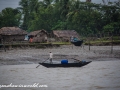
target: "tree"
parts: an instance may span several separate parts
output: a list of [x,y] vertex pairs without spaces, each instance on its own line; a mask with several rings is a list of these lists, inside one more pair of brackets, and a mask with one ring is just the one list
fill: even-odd
[[[64,29],[75,30],[80,34],[97,34],[101,32],[101,33],[108,28],[109,25],[113,27],[113,33],[116,29],[118,31],[120,28],[120,7],[119,2],[111,3],[110,1],[106,6],[106,4],[104,5],[92,3],[86,2],[82,2],[79,0],[45,0],[41,1],[37,0],[21,0],[20,2],[23,19],[23,22],[21,26],[22,28],[27,30],[32,31],[39,29],[44,29],[48,31],[54,30],[57,29]],[[85,0],[88,1],[92,1],[90,0]]]
[[23,16],[23,22],[21,26],[21,28],[25,29],[23,30],[28,30],[29,26],[31,26],[30,23],[30,21],[34,19],[34,14],[38,12],[39,4],[38,0],[21,0],[19,3],[20,6],[22,6],[18,9],[21,9]]
[[21,14],[19,10],[17,9],[9,8],[5,8],[5,10],[4,8],[0,14],[0,29],[1,27],[5,27],[8,26],[6,27],[18,26],[19,27],[20,22],[21,18]]

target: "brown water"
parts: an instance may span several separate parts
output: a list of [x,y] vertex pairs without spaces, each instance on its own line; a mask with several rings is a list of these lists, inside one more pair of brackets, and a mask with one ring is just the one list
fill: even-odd
[[36,69],[37,64],[19,65],[10,65],[0,66],[0,85],[5,84],[7,85],[11,83],[17,85],[21,84],[24,85],[32,85],[35,83],[39,83],[39,85],[46,85],[49,87],[44,87],[35,88],[37,87],[19,88],[1,88],[0,90],[120,90],[120,62],[119,60],[116,60],[112,61],[94,61],[91,63],[83,67],[77,68],[46,68],[42,66],[38,66],[40,67]]

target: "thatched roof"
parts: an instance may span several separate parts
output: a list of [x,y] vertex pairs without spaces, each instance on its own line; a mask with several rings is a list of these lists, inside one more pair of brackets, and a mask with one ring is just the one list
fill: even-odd
[[64,37],[69,37],[69,38],[73,36],[74,37],[79,38],[79,34],[74,30],[55,30],[54,29],[53,34],[59,38]]
[[30,36],[35,36],[40,33],[43,32],[47,34],[46,30],[38,30],[36,31],[31,32],[27,35]]
[[0,29],[0,34],[3,35],[23,35],[27,34],[27,32],[17,27],[4,27]]

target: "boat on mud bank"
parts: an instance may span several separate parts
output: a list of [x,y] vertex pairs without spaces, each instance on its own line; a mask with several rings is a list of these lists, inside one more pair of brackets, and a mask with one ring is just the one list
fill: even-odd
[[80,41],[72,41],[71,43],[75,45],[76,46],[81,46],[83,42],[83,40],[78,40]]

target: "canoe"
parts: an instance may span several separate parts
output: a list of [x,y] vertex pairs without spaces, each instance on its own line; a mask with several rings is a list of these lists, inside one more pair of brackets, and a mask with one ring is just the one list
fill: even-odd
[[81,67],[86,65],[90,63],[91,62],[93,61],[79,61],[81,62],[77,62],[67,63],[62,63],[64,64],[60,63],[39,63],[39,64],[44,66],[48,68],[51,67]]
[[76,46],[81,46],[83,42],[83,40],[78,40],[80,41],[76,41],[70,42]]

